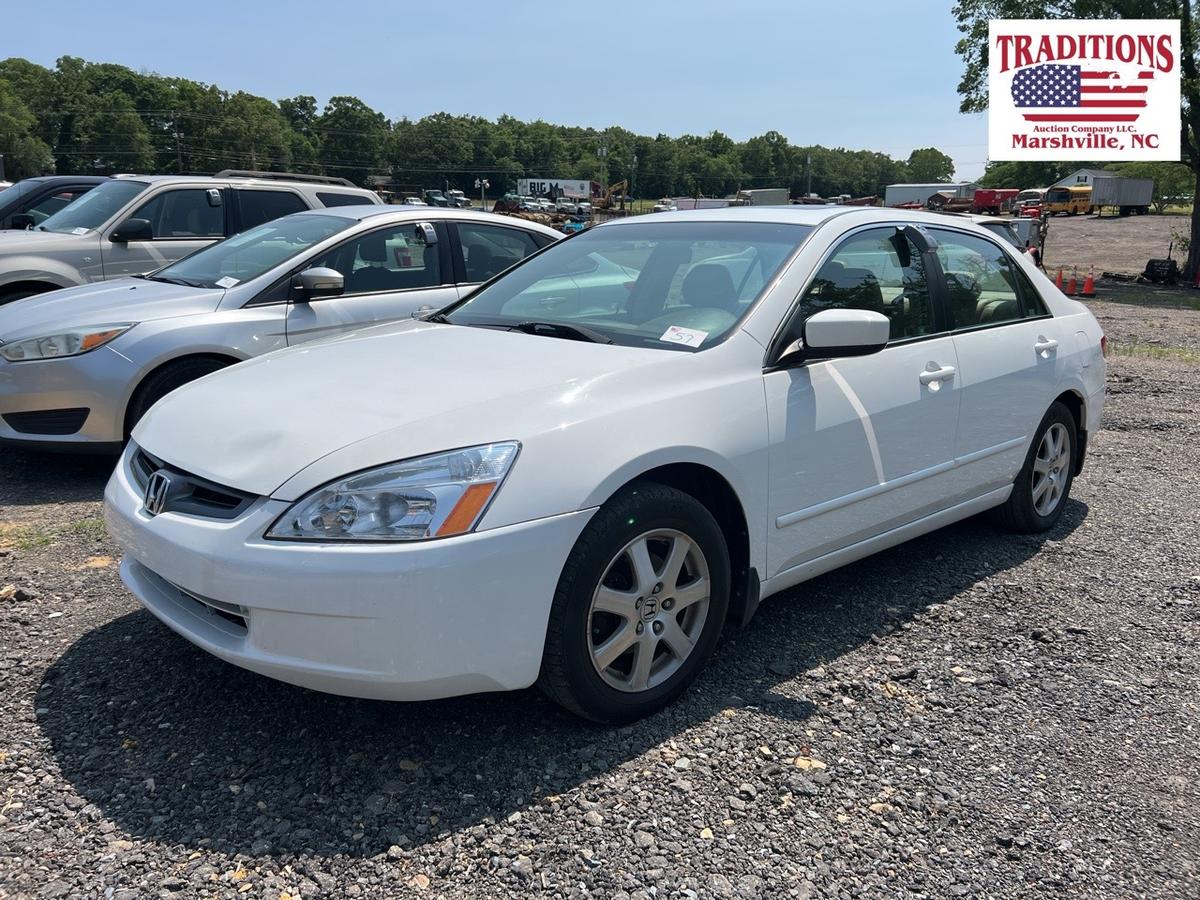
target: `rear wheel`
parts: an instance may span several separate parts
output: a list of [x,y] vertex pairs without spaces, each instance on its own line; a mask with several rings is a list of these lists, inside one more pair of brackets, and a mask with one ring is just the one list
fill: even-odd
[[28,297],[43,293],[51,288],[43,289],[25,287],[8,291],[0,291],[0,306]]
[[207,357],[198,357],[176,361],[151,374],[138,388],[127,410],[125,424],[125,435],[127,439],[134,427],[156,402],[172,391],[203,376],[219,370],[229,365],[228,361]]
[[1067,407],[1056,401],[1047,412],[1038,428],[1024,464],[1014,483],[1009,499],[996,512],[999,522],[1011,530],[1021,533],[1043,532],[1053,527],[1061,516],[1073,481],[1077,428],[1074,417]]
[[552,607],[539,685],[550,697],[574,713],[601,723],[632,721],[666,706],[688,687],[711,656],[723,626],[729,602],[730,570],[728,551],[718,524],[708,510],[689,494],[654,482],[630,486],[603,506],[581,534],[562,572]]

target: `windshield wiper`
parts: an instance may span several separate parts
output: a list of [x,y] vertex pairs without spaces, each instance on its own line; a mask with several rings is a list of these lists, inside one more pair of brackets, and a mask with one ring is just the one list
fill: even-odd
[[613,339],[599,332],[584,326],[555,322],[526,321],[510,326],[510,330],[520,331],[527,334],[544,334],[548,336],[606,344],[611,344],[615,343]]
[[166,277],[153,274],[144,274],[136,277],[144,278],[152,281],[200,288],[207,286],[195,280],[189,279]]
[[449,322],[444,312],[435,312],[426,316],[420,317],[421,321],[443,324],[448,324]]

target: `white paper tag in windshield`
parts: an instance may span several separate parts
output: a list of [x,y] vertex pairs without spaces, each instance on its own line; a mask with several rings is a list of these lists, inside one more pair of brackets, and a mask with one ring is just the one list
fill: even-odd
[[699,347],[708,335],[708,332],[677,326],[669,326],[660,338],[660,340],[692,347]]
[[89,229],[85,227],[76,227],[70,232],[74,235],[82,235],[87,233]]
[[221,288],[227,289],[239,284],[239,279],[229,276],[225,276],[215,282],[215,285]]

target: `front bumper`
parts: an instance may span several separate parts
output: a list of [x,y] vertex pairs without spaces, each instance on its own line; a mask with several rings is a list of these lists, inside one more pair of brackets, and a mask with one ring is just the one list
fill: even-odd
[[387,700],[422,700],[476,692],[522,688],[534,683],[539,671],[550,607],[561,569],[592,509],[451,538],[410,544],[333,545],[268,541],[261,536],[289,504],[263,497],[235,520],[218,520],[167,512],[152,518],[143,511],[142,494],[132,476],[127,452],[111,477],[105,493],[105,516],[110,534],[126,553],[120,571],[127,586],[156,617],[197,646],[231,663],[280,680],[328,693]]
[[[14,363],[0,358],[0,442],[35,447],[91,449],[117,447],[124,438],[124,406],[132,383],[138,371],[132,361],[106,346],[80,356]],[[4,420],[4,414],[77,409],[88,410],[82,425],[71,433],[33,433],[17,430]]]

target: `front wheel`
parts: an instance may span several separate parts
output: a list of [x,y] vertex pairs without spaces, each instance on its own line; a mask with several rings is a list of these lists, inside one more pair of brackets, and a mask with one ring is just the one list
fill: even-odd
[[730,587],[730,561],[723,535],[711,513],[692,496],[662,484],[646,482],[628,487],[600,509],[579,538],[562,571],[551,612],[539,685],[552,699],[578,715],[604,724],[632,721],[666,706],[686,689],[712,655],[727,613]]
[[1057,523],[1065,507],[1073,481],[1077,425],[1071,411],[1057,400],[1046,413],[1036,432],[1025,462],[1014,483],[1012,491],[1006,503],[997,509],[997,517],[1002,525],[1013,531],[1021,533],[1035,533],[1047,531]]

